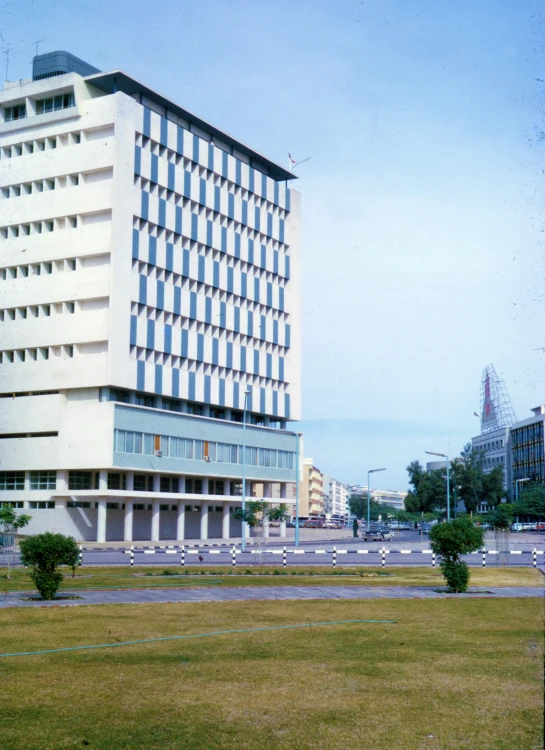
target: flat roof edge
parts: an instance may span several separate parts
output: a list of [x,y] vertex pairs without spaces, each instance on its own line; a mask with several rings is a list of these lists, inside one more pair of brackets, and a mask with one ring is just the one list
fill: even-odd
[[276,181],[284,181],[298,179],[291,171],[268,158],[252,148],[176,103],[167,97],[157,92],[120,70],[113,70],[106,72],[94,74],[84,77],[85,81],[108,94],[121,91],[131,96],[137,93],[141,94],[182,118],[188,120],[199,128],[209,133],[228,145],[260,163],[269,170],[269,176]]

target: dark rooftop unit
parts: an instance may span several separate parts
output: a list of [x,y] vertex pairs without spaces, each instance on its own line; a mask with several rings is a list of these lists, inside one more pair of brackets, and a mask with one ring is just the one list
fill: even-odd
[[68,52],[59,50],[53,52],[37,55],[33,58],[33,65],[32,76],[33,80],[38,80],[73,72],[83,76],[87,76],[101,72],[96,67],[92,66]]

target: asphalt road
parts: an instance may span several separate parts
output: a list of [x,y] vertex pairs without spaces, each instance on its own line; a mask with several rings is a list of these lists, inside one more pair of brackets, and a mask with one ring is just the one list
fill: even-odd
[[[386,547],[385,567],[396,565],[417,565],[432,566],[432,557],[426,535],[422,536],[417,532],[398,532],[398,539],[386,543],[366,542],[359,538],[305,540],[298,549],[291,540],[269,538],[264,552],[258,553],[253,543],[245,553],[240,552],[240,544],[236,545],[236,567],[249,567],[257,565],[281,566],[283,562],[283,546],[287,548],[286,565],[333,566],[334,546],[336,546],[336,565],[366,565],[377,566],[382,564],[382,547]],[[181,566],[181,548],[179,543],[172,543],[172,549],[159,548],[168,543],[134,542],[134,566]],[[533,547],[539,551],[536,557],[537,565],[542,566],[545,560],[543,535],[525,535],[511,535],[507,564],[511,567],[529,567],[533,565]],[[184,548],[184,566],[232,565],[232,544],[192,547],[189,539]],[[130,552],[128,547],[87,547],[83,544],[83,565],[130,565]],[[482,566],[482,553],[478,552],[464,558],[470,566]],[[486,556],[486,566],[496,566],[502,563],[499,555],[488,552]],[[487,550],[495,550],[494,536],[487,539]],[[210,540],[210,544],[220,544],[222,540]],[[17,565],[19,561],[17,556],[11,563]],[[0,566],[5,563],[0,555]]]

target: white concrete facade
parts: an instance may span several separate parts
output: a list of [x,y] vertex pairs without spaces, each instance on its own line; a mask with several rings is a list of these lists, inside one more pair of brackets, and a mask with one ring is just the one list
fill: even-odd
[[[0,92],[0,501],[27,508],[33,517],[30,532],[54,528],[81,540],[223,538],[240,535],[240,528],[229,513],[241,503],[242,462],[247,463],[248,494],[267,483],[268,496],[293,503],[295,472],[295,436],[286,426],[300,415],[300,330],[299,195],[289,187],[290,173],[117,70],[85,77],[72,73],[9,85]],[[247,391],[246,456],[243,460],[242,415]],[[54,108],[43,112],[45,102],[54,100]]]

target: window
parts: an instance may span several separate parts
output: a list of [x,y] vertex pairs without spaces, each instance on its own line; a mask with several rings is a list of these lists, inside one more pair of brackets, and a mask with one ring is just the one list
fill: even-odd
[[153,492],[153,475],[144,475],[134,474],[134,491],[142,491]]
[[149,396],[145,394],[137,393],[135,397],[135,404],[138,405],[152,408],[155,404],[155,399],[153,396]]
[[224,487],[225,485],[224,480],[209,480],[209,494],[220,495],[224,495]]
[[30,471],[30,489],[33,490],[52,489],[56,489],[56,471]]
[[4,118],[5,122],[26,118],[26,108],[25,104],[20,104],[9,107],[4,108]]
[[189,478],[189,476],[186,480],[186,486],[185,491],[189,494],[202,494],[202,478]]
[[67,503],[67,507],[70,508],[91,508],[91,503],[89,502],[73,501],[68,501]]
[[5,471],[0,473],[0,490],[24,490],[25,475],[24,471],[17,471],[13,472]]
[[36,113],[37,115],[53,111],[56,111],[75,106],[74,95],[73,92],[39,100],[36,101]]
[[69,471],[68,487],[71,489],[88,490],[93,489],[93,472],[89,471]]
[[43,501],[37,502],[31,501],[29,504],[29,508],[35,510],[40,509],[38,510],[47,509],[55,509],[55,501]]
[[126,490],[126,474],[121,474],[117,472],[108,472],[107,479],[107,488],[114,490]]
[[109,400],[124,403],[129,403],[129,391],[124,391],[117,389],[110,388],[109,395]]

